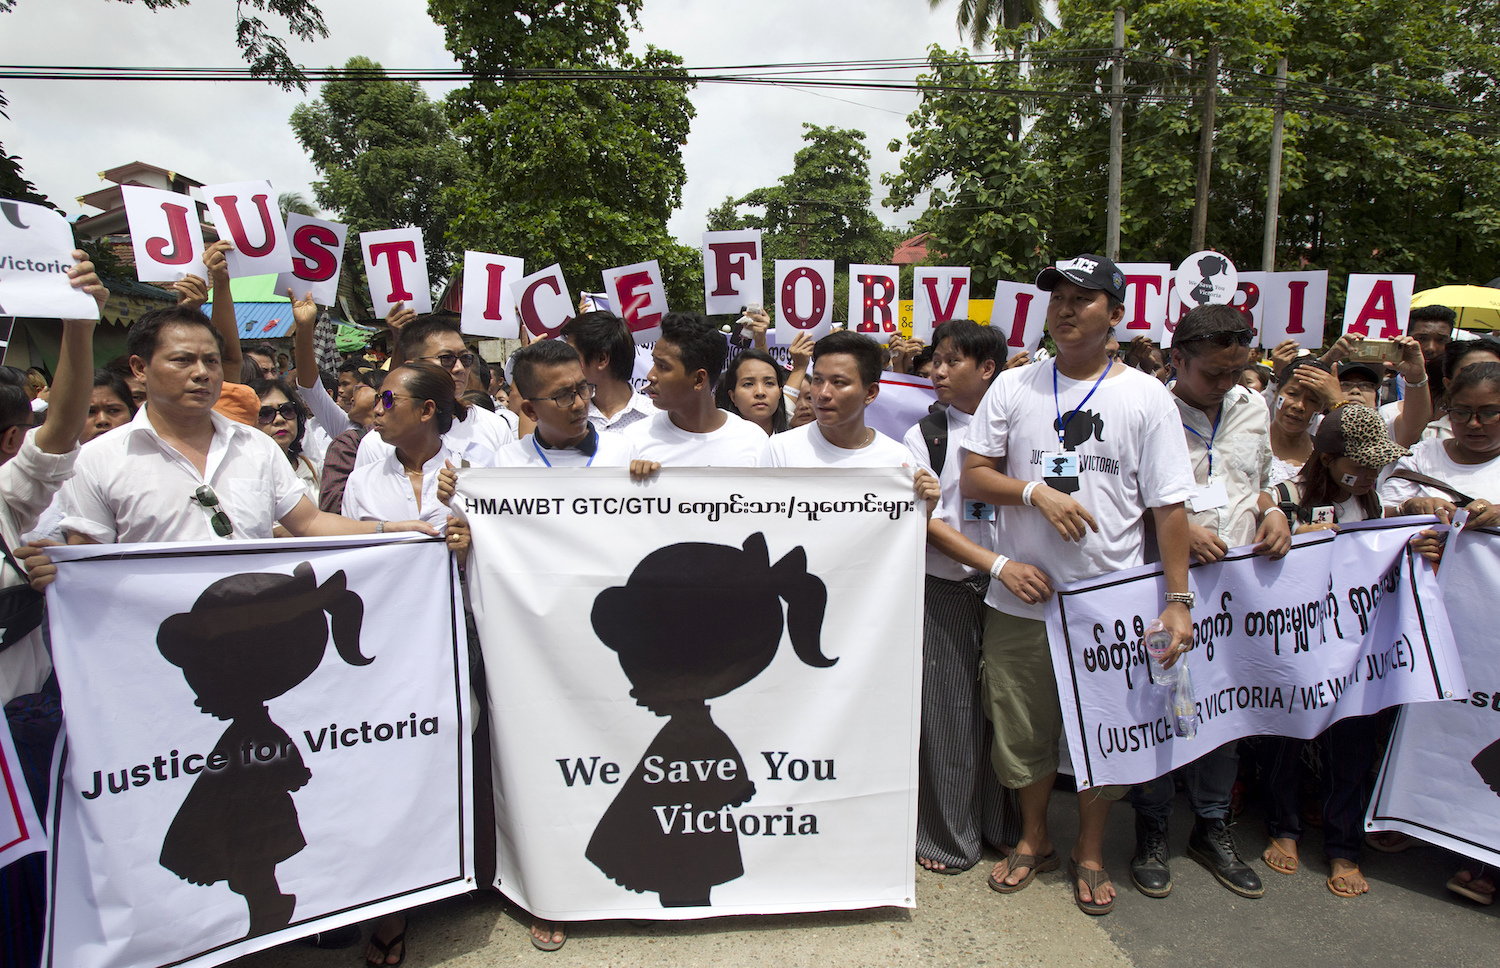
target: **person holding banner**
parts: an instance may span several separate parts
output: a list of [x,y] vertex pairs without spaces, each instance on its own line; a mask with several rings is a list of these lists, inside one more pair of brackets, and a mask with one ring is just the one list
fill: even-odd
[[977,864],[987,842],[1005,854],[1019,837],[1019,808],[1013,791],[1003,791],[985,760],[993,730],[984,715],[980,683],[985,593],[991,580],[1016,581],[1033,567],[995,554],[995,508],[983,502],[966,501],[960,492],[963,435],[991,383],[1003,368],[1008,348],[1000,331],[966,319],[941,323],[933,333],[932,380],[942,411],[928,415],[903,438],[913,464],[937,477],[941,493],[927,525],[921,729],[918,774],[917,862],[929,870],[955,875]]
[[[1268,413],[1262,397],[1239,384],[1256,333],[1243,313],[1229,305],[1210,304],[1193,308],[1182,317],[1172,339],[1171,357],[1177,376],[1168,386],[1179,411],[1196,488],[1189,500],[1189,537],[1194,558],[1203,563],[1222,560],[1230,548],[1253,544],[1256,553],[1277,560],[1291,548],[1289,519],[1266,495],[1272,464]],[[1246,898],[1262,897],[1265,888],[1255,871],[1241,859],[1228,824],[1232,820],[1231,795],[1238,771],[1237,743],[1229,742],[1168,774],[1132,788],[1129,798],[1136,813],[1136,850],[1131,862],[1132,881],[1140,892],[1151,898],[1166,897],[1173,888],[1168,859],[1168,827],[1176,778],[1181,778],[1196,820],[1187,851],[1230,891]]]
[[[1035,285],[1048,293],[1047,326],[1058,348],[1055,359],[1005,372],[991,385],[965,436],[962,494],[1001,508],[996,550],[1046,563],[1014,588],[1000,581],[989,584],[984,642],[985,695],[996,738],[990,756],[1002,785],[1019,791],[1023,833],[1014,850],[994,868],[988,884],[999,893],[1015,893],[1061,862],[1048,834],[1047,809],[1058,766],[1062,716],[1042,608],[1054,585],[1143,565],[1144,516],[1149,509],[1155,522],[1167,591],[1160,620],[1172,637],[1168,664],[1192,644],[1188,519],[1183,504],[1194,492],[1179,412],[1161,382],[1110,358],[1111,331],[1125,316],[1125,278],[1113,261],[1089,253],[1042,270]],[[1125,788],[1102,788],[1079,793],[1080,835],[1068,861],[1075,902],[1086,914],[1103,915],[1112,909],[1116,892],[1103,863],[1103,838],[1110,802],[1126,793]]]
[[583,362],[584,377],[593,388],[593,398],[587,402],[589,422],[599,431],[623,432],[629,427],[654,415],[655,411],[649,398],[636,392],[630,382],[635,360],[635,345],[626,322],[608,311],[591,311],[580,313],[563,324],[558,336],[576,350]]

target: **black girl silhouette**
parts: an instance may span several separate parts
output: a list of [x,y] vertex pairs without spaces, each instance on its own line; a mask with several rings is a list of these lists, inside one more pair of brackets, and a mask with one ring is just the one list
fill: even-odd
[[1191,290],[1190,296],[1198,306],[1207,305],[1213,298],[1217,289],[1212,277],[1218,275],[1225,274],[1229,267],[1228,261],[1220,256],[1208,255],[1198,260],[1197,266],[1202,278]]
[[1500,741],[1496,741],[1485,748],[1471,760],[1471,764],[1488,787],[1496,794],[1500,796]]
[[782,600],[786,602],[785,625],[797,656],[808,665],[825,669],[836,662],[820,652],[820,632],[828,594],[822,580],[808,573],[805,550],[797,546],[772,566],[763,534],[752,534],[742,548],[706,543],[675,543],[652,552],[637,565],[625,586],[605,589],[594,601],[591,624],[602,642],[616,652],[637,703],[668,719],[596,827],[585,856],[618,884],[635,892],[656,891],[663,907],[710,906],[710,889],[744,874],[736,829],[725,808],[747,803],[756,793],[737,748],[712,720],[707,702],[751,681],[771,664],[783,635]]
[[270,719],[265,703],[305,681],[322,661],[330,630],[323,612],[331,615],[334,644],[342,659],[359,667],[374,661],[358,651],[363,605],[359,596],[348,590],[342,570],[318,587],[311,565],[303,562],[289,576],[278,574],[238,574],[216,581],[200,595],[189,612],[172,615],[158,628],[159,653],[181,670],[203,713],[230,721],[166,832],[158,863],[193,884],[208,885],[222,880],[247,901],[250,938],[285,927],[291,920],[297,897],[280,892],[274,868],[306,846],[291,793],[312,779],[289,735]]

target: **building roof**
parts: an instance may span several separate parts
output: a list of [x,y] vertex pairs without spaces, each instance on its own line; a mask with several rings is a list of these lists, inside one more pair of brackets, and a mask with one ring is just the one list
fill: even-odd
[[147,299],[165,301],[175,304],[178,297],[176,292],[152,285],[134,280],[113,278],[101,278],[101,282],[113,293]]
[[168,182],[181,181],[195,187],[203,187],[203,183],[182,174],[139,161],[134,161],[99,173],[100,179],[118,183],[122,183],[122,178],[127,177],[130,173],[144,170],[158,173],[166,177]]
[[927,241],[930,233],[921,233],[902,242],[895,249],[892,258],[892,262],[897,265],[917,264],[925,260],[928,256]]

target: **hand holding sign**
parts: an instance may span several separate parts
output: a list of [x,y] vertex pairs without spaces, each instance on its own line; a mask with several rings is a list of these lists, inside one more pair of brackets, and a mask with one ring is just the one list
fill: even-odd
[[[64,281],[75,278],[73,261],[84,259],[85,253],[73,249],[72,231],[62,215],[43,206],[16,201],[0,201],[0,292],[0,315],[51,318],[98,318],[102,304]],[[78,275],[89,275],[93,285],[99,283],[90,266]]]

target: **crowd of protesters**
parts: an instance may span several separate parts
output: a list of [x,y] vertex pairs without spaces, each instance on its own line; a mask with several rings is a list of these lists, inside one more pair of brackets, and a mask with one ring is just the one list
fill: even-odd
[[[195,541],[411,531],[443,536],[462,564],[470,549],[470,532],[446,505],[466,468],[614,466],[646,479],[664,467],[911,467],[915,492],[928,506],[916,863],[933,873],[961,874],[997,850],[987,884],[999,894],[1017,893],[1065,859],[1048,826],[1063,724],[1042,611],[1055,586],[1160,560],[1168,590],[1158,619],[1172,636],[1168,667],[1193,643],[1188,568],[1245,546],[1272,560],[1287,554],[1294,534],[1387,515],[1469,513],[1467,528],[1500,521],[1500,339],[1456,337],[1452,310],[1414,309],[1393,363],[1364,363],[1357,338],[1344,337],[1319,356],[1286,342],[1261,354],[1248,316],[1229,306],[1201,306],[1183,315],[1166,350],[1144,338],[1120,347],[1113,334],[1125,313],[1125,279],[1109,259],[1085,254],[1043,270],[1036,285],[1048,293],[1047,349],[1011,357],[1000,333],[966,319],[939,324],[930,343],[893,337],[886,346],[848,330],[792,343],[790,371],[767,351],[765,314],[749,312],[744,333],[727,334],[695,312],[665,316],[643,393],[631,384],[637,351],[627,326],[609,311],[579,312],[554,339],[529,341],[501,367],[479,358],[452,317],[392,310],[388,358],[355,354],[320,370],[315,347],[318,307],[291,292],[295,352],[240,344],[229,298],[202,312],[209,291],[228,292],[224,242],[205,253],[205,277],[179,282],[180,304],[147,313],[131,327],[124,357],[92,369],[92,321],[66,320],[55,375],[0,370],[0,480],[6,592],[33,596],[55,576],[48,543]],[[1268,889],[1259,871],[1296,875],[1304,829],[1321,824],[1331,893],[1351,899],[1371,889],[1359,868],[1362,850],[1402,851],[1415,843],[1401,834],[1362,835],[1376,758],[1390,735],[1390,714],[1342,719],[1313,741],[1271,738],[1227,744],[1152,782],[1078,793],[1079,839],[1065,854],[1075,904],[1089,915],[1108,914],[1119,892],[1104,864],[1105,823],[1114,801],[1127,799],[1136,817],[1130,883],[1152,899],[1173,891],[1167,821],[1180,785],[1194,817],[1186,852],[1235,895],[1257,899]],[[38,615],[0,651],[0,693],[12,724],[56,722],[57,692]],[[898,441],[866,421],[888,369],[929,377],[938,402]],[[35,855],[7,868],[0,883],[11,953],[35,950],[41,862]],[[1262,800],[1267,829],[1261,869],[1242,854],[1233,819],[1252,796]],[[364,953],[371,966],[405,959],[405,914],[376,922]],[[1495,879],[1482,867],[1464,866],[1448,887],[1479,903],[1492,903]],[[566,925],[534,920],[530,937],[540,950],[562,947]],[[107,294],[80,252],[71,282],[103,303]],[[1445,534],[1429,529],[1414,544],[1429,561],[1441,561]],[[356,943],[364,935],[352,928],[309,939],[325,947]]]

